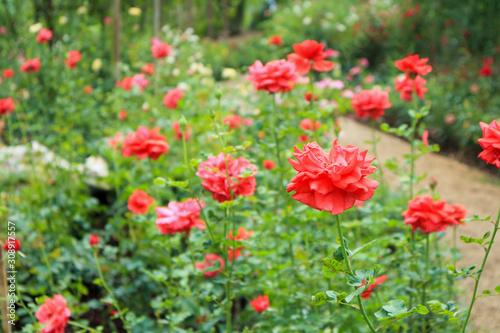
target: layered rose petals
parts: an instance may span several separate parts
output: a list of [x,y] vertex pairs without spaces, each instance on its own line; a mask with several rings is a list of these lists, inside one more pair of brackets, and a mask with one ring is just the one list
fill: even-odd
[[269,93],[286,92],[292,90],[296,83],[298,78],[295,65],[283,59],[281,60],[273,60],[264,65],[260,61],[256,61],[249,69],[250,75],[246,78],[253,83],[254,87],[258,90],[268,91]]
[[159,134],[159,127],[156,127],[150,131],[147,127],[139,126],[136,132],[129,133],[122,143],[122,154],[125,158],[134,155],[139,159],[152,158],[150,159],[157,160],[162,155],[167,153],[169,149],[169,145],[166,141],[166,137]]
[[492,164],[499,168],[500,168],[500,126],[496,120],[493,120],[489,125],[480,121],[480,126],[483,132],[483,137],[477,141],[484,150],[480,153],[478,157],[482,159],[488,163],[488,164]]
[[66,301],[62,295],[55,294],[53,299],[47,298],[45,299],[45,303],[40,306],[40,308],[36,311],[35,315],[41,324],[46,325],[41,331],[43,333],[64,333],[66,327],[68,323],[69,319],[71,315],[71,311],[66,305]]
[[404,72],[419,75],[425,76],[432,71],[432,67],[428,64],[427,66],[428,58],[424,58],[420,59],[419,55],[415,54],[399,60],[395,60],[395,66],[400,70]]
[[167,207],[155,207],[155,210],[158,216],[156,219],[156,224],[159,231],[163,234],[174,234],[182,232],[190,232],[191,228],[195,227],[201,230],[205,230],[206,226],[204,221],[200,220],[200,214],[201,210],[206,204],[202,201],[198,202],[196,199],[190,198],[183,202],[170,202]]
[[315,142],[305,145],[303,151],[295,147],[294,155],[298,160],[289,159],[290,163],[298,173],[287,186],[287,192],[295,191],[292,198],[315,209],[328,211],[335,215],[339,214],[353,206],[357,200],[362,201],[370,199],[378,185],[377,181],[365,178],[377,170],[375,166],[369,166],[374,159],[366,159],[367,150],[359,154],[359,148],[349,145],[344,148],[338,145],[336,139],[329,153],[324,152],[320,146]]
[[[217,157],[210,156],[207,161],[201,163],[196,175],[202,179],[202,186],[207,190],[211,192],[213,199],[219,202],[223,202],[231,200],[231,191],[234,199],[239,196],[251,196],[255,191],[256,187],[256,183],[255,179],[257,168],[246,159],[242,157],[235,159],[229,153],[224,157],[224,153],[220,153]],[[230,181],[230,186],[227,181],[226,168],[226,159],[227,161],[227,171]]]
[[408,102],[412,100],[412,96],[414,92],[420,99],[424,99],[424,94],[429,90],[425,86],[427,81],[418,74],[413,80],[408,73],[403,77],[397,77],[395,80],[395,91],[400,92],[401,99],[408,101]]
[[331,71],[334,66],[334,62],[325,60],[323,60],[329,56],[328,52],[323,52],[325,45],[324,43],[319,43],[313,40],[306,40],[303,42],[298,44],[294,44],[293,48],[295,52],[287,56],[288,60],[296,65],[296,71],[301,75],[305,75],[310,71],[312,62],[312,69],[318,71]]
[[154,198],[150,197],[146,192],[141,190],[135,189],[133,193],[129,197],[127,202],[127,206],[129,210],[135,214],[145,214],[148,212],[149,208],[154,202]]
[[391,107],[392,105],[389,101],[389,97],[388,92],[376,89],[374,90],[362,90],[359,95],[354,95],[351,101],[351,104],[355,111],[358,117],[362,118],[366,116],[376,119],[384,115],[384,110]]
[[418,228],[425,233],[429,233],[445,231],[448,226],[453,225],[464,224],[460,220],[464,219],[467,215],[467,211],[463,205],[448,205],[445,200],[434,200],[430,195],[416,196],[414,199],[409,201],[407,210],[402,213],[405,223],[412,226],[412,232]]

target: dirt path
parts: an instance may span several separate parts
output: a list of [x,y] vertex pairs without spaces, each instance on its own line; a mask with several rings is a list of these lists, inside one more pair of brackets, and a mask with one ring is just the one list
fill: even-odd
[[[438,180],[437,192],[441,194],[442,198],[450,203],[459,203],[466,206],[470,216],[475,214],[484,217],[491,215],[495,219],[500,202],[500,187],[496,178],[486,173],[451,159],[435,154],[428,154],[417,161],[416,169],[417,174],[421,175],[427,172],[428,176],[433,176]],[[474,328],[479,331],[500,332],[500,301],[498,297],[486,297],[476,301],[471,318]],[[371,140],[371,131],[369,127],[349,119],[341,120],[342,132],[339,143],[343,145],[351,144],[366,149],[371,149],[371,145],[365,142]],[[399,162],[403,160],[403,155],[410,152],[409,143],[379,131],[381,139],[377,146],[379,157],[383,164],[388,158],[396,157]],[[491,289],[500,284],[500,254],[500,245],[495,244],[492,249],[479,286],[479,292],[485,289]],[[462,260],[457,264],[458,268],[475,264],[480,265],[485,251],[478,244],[466,244],[458,239],[457,244],[463,256]],[[458,228],[457,237],[463,235],[481,238],[487,231],[492,230],[492,224],[488,223],[471,222],[466,226]],[[469,278],[461,282],[461,286],[466,290],[465,294],[461,302],[461,307],[466,306],[470,300],[475,281]],[[450,232],[447,236],[450,240],[452,236]]]

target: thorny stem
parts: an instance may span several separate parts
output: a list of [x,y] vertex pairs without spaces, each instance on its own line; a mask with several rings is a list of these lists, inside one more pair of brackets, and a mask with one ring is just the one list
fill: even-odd
[[467,314],[464,324],[463,323],[462,333],[466,333],[466,329],[471,313],[476,297],[478,287],[480,279],[484,270],[485,265],[489,254],[493,244],[494,244],[494,240],[497,232],[499,230],[500,212],[500,208],[499,210],[495,224],[493,233],[489,242],[489,244],[484,257],[483,260],[481,267],[478,272],[479,272],[477,276],[472,297],[470,305]]
[[[340,243],[341,243],[342,254],[343,254],[346,265],[348,269],[348,271],[351,276],[354,275],[347,252],[345,248],[344,239],[341,226],[339,215],[337,215],[339,214],[335,215],[338,229]],[[365,310],[360,296],[358,294],[357,298],[360,310],[361,313],[365,321],[369,327],[371,332],[377,332],[367,315]]]

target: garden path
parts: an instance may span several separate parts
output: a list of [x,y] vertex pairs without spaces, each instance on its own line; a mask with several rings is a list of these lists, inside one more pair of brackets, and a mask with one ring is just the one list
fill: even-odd
[[[442,199],[450,203],[459,203],[465,205],[469,212],[469,217],[475,214],[484,217],[491,216],[495,220],[500,202],[500,192],[499,179],[485,172],[438,154],[427,154],[416,162],[416,171],[419,176],[427,172],[428,177],[433,176],[439,181],[435,192],[440,193]],[[475,304],[471,318],[474,328],[479,332],[500,332],[500,302],[498,297],[485,297],[478,300]],[[365,149],[371,149],[371,144],[366,142],[371,140],[371,128],[351,119],[345,118],[341,120],[342,132],[338,143],[344,145],[350,144]],[[410,150],[409,143],[396,137],[379,131],[376,137],[382,137],[377,146],[378,155],[382,163],[391,158],[395,157],[402,162],[404,154],[409,154]],[[500,260],[500,246],[497,242],[492,249],[479,286],[479,293],[485,289],[491,289],[500,284]],[[485,251],[477,244],[466,244],[458,239],[457,244],[463,257],[456,266],[459,268],[476,264],[480,266]],[[458,238],[462,235],[480,238],[488,231],[492,230],[492,224],[483,222],[471,222],[464,226],[458,228],[457,233]],[[466,306],[470,300],[474,285],[474,280],[469,278],[460,282],[466,292],[459,302],[462,307]],[[386,178],[390,183],[391,178],[388,169],[384,169]],[[448,233],[446,237],[451,243],[453,233]],[[423,180],[421,186],[428,186],[429,181]]]

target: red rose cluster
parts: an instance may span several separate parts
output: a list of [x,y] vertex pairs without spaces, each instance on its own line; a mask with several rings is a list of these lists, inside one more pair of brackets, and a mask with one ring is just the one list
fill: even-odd
[[400,97],[407,101],[411,101],[413,92],[420,98],[423,99],[424,95],[427,91],[425,87],[426,81],[423,77],[432,71],[432,67],[427,64],[429,58],[422,58],[421,60],[418,54],[412,55],[400,60],[395,61],[395,66],[405,74],[404,78],[399,77],[395,79],[395,90],[400,92]]

